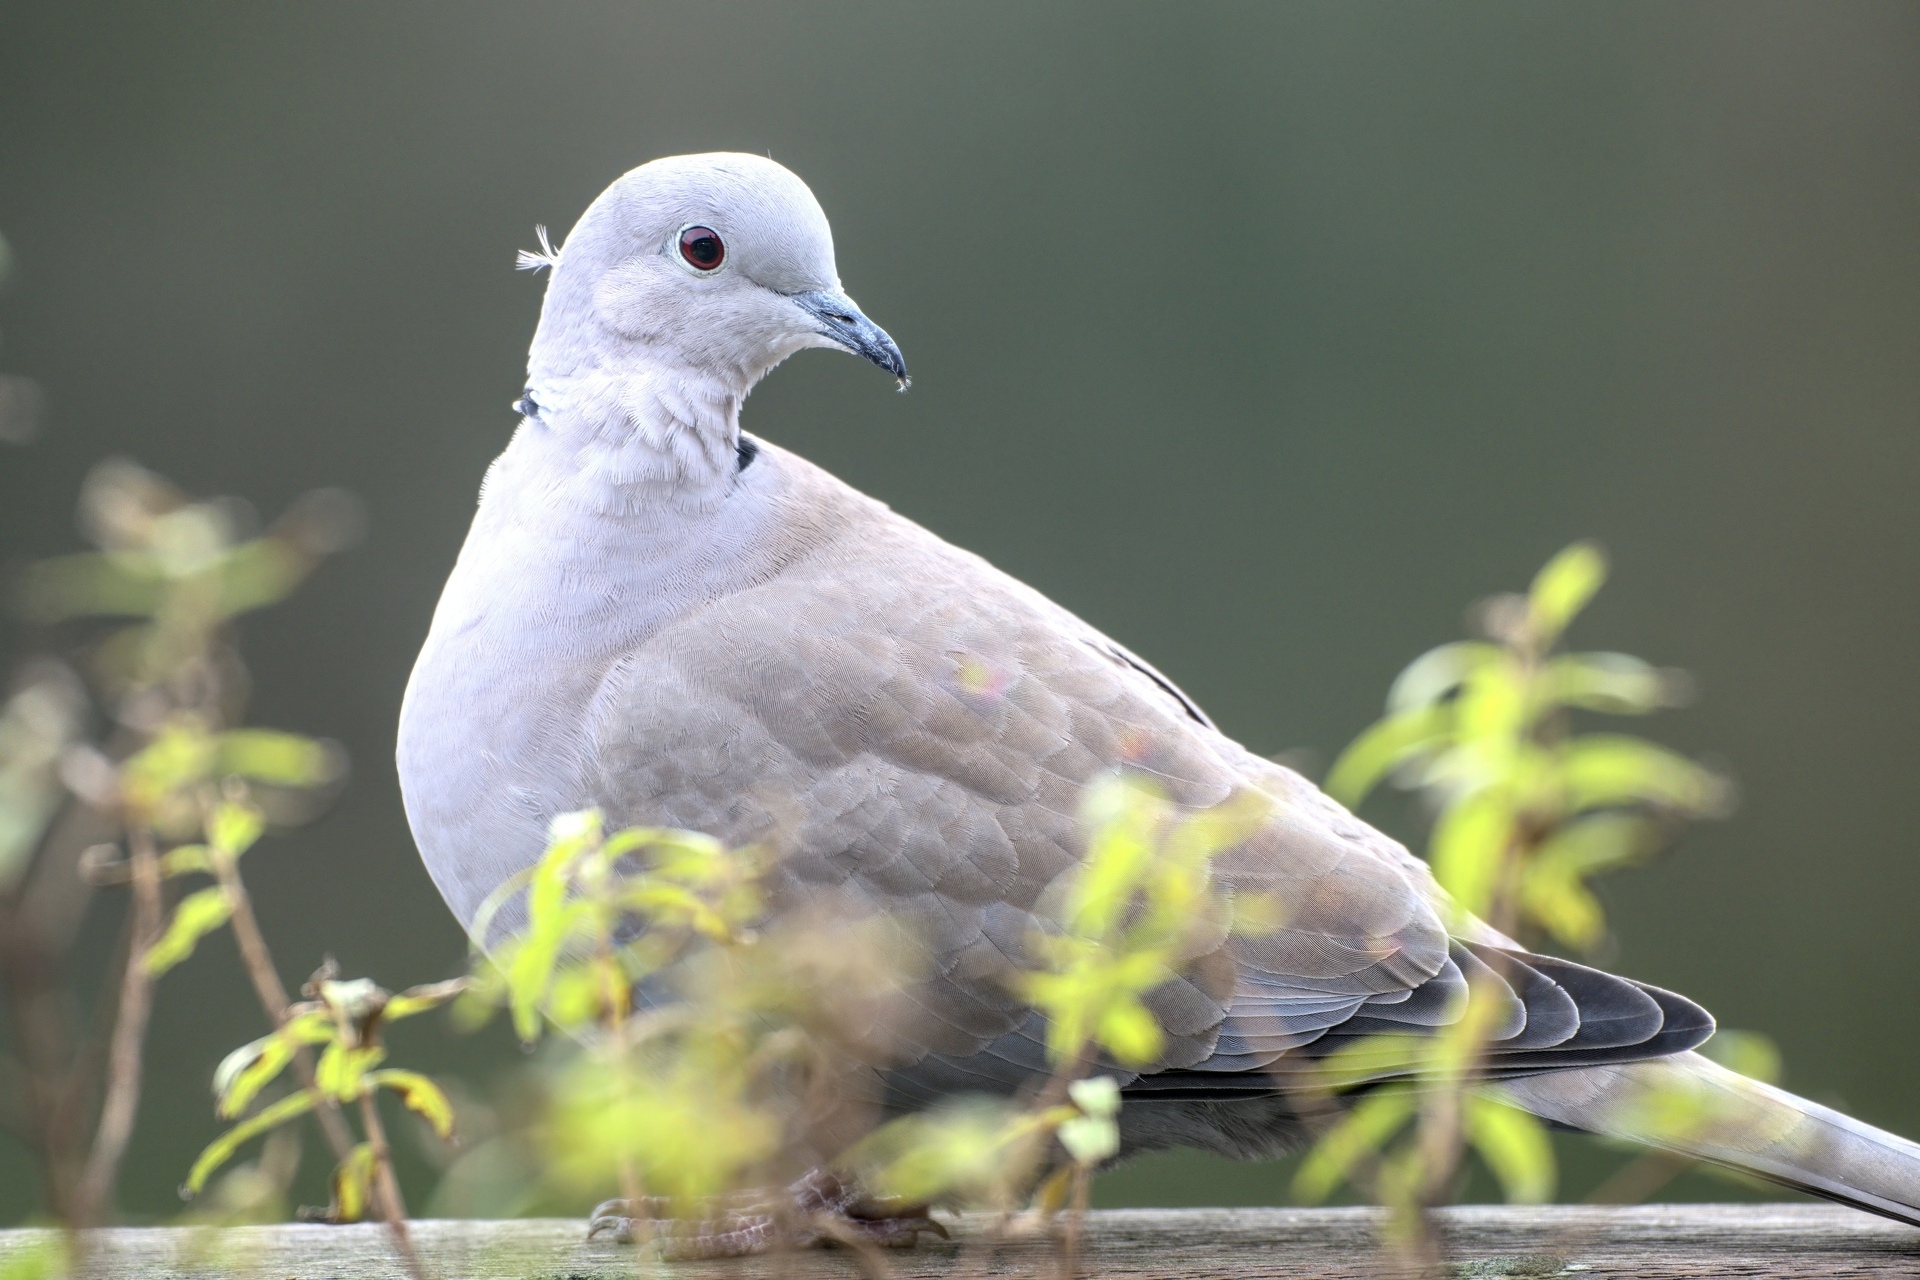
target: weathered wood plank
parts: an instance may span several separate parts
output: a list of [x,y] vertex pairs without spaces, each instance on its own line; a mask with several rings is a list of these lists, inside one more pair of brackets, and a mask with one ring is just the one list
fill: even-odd
[[[1467,1278],[1567,1276],[1571,1278],[1816,1277],[1823,1280],[1920,1275],[1920,1232],[1833,1206],[1795,1204],[1521,1208],[1468,1206],[1443,1214],[1456,1276]],[[1217,1277],[1221,1278],[1370,1277],[1381,1274],[1371,1210],[1234,1209],[1096,1212],[1089,1217],[1083,1276],[1119,1278]],[[237,1229],[217,1239],[180,1228],[121,1229],[97,1233],[89,1274],[104,1280],[202,1277],[224,1272],[289,1280],[397,1280],[402,1274],[381,1227],[288,1225]],[[581,1221],[549,1219],[505,1222],[426,1221],[414,1224],[415,1237],[437,1280],[608,1280],[635,1275],[632,1252],[608,1244],[584,1242]],[[980,1251],[977,1220],[960,1221],[955,1240],[887,1255],[897,1280],[975,1276],[1048,1278],[1057,1275],[1051,1255],[1037,1241],[1001,1247],[991,1259]],[[861,1274],[850,1256],[839,1251],[817,1251],[793,1257],[675,1265],[652,1273],[694,1280],[754,1280],[775,1276],[840,1280]],[[0,1265],[44,1233],[0,1231]]]

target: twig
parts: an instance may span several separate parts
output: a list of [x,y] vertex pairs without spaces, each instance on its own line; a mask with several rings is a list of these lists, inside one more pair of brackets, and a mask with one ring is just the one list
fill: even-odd
[[[243,963],[262,1006],[276,1029],[284,1024],[290,1001],[254,915],[249,895],[230,857],[213,858],[215,874],[231,910],[230,921]],[[355,1143],[334,1099],[316,1088],[314,1059],[310,1048],[302,1044],[295,1053],[292,1066],[303,1089],[323,1099],[313,1112],[337,1160],[346,1160]]]
[[143,1043],[151,1012],[153,980],[145,964],[147,953],[158,938],[161,924],[161,888],[158,859],[150,830],[138,826],[129,832],[133,906],[131,937],[110,1050],[106,1093],[91,1152],[73,1198],[73,1220],[88,1225],[103,1217],[136,1120],[141,1086]]
[[1081,1235],[1085,1215],[1089,1205],[1091,1172],[1085,1163],[1076,1163],[1073,1174],[1072,1196],[1064,1228],[1060,1262],[1060,1280],[1078,1280]]
[[417,1280],[428,1280],[427,1274],[416,1251],[407,1227],[406,1211],[392,1167],[391,1151],[372,1090],[362,1091],[359,1101],[363,1126],[373,1155],[376,1181],[383,1215],[409,1273]]

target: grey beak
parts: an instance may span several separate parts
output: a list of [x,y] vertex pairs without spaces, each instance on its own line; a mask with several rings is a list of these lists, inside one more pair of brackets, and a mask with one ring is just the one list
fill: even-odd
[[822,290],[793,295],[793,301],[820,323],[820,333],[839,346],[870,361],[894,375],[904,390],[909,381],[904,358],[897,345],[885,331],[868,319],[845,293]]

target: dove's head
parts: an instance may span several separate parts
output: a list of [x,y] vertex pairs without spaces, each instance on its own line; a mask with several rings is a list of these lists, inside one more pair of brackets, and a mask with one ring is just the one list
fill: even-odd
[[785,358],[807,347],[833,347],[862,356],[906,382],[905,361],[891,337],[864,316],[839,285],[829,222],[807,186],[786,168],[766,158],[746,154],[714,153],[659,159],[624,174],[591,204],[553,258],[553,273],[529,361],[533,383],[583,374],[617,378],[631,370],[738,397]]

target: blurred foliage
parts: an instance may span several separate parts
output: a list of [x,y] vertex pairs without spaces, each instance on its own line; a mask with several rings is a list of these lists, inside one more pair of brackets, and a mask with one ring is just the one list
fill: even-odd
[[[1427,854],[1457,936],[1482,936],[1486,921],[1502,934],[1592,951],[1606,938],[1605,914],[1589,880],[1643,861],[1668,847],[1686,820],[1722,814],[1730,803],[1730,784],[1706,767],[1636,736],[1578,731],[1574,719],[1581,714],[1642,715],[1681,703],[1689,691],[1685,678],[1623,653],[1559,653],[1564,633],[1604,583],[1607,562],[1592,543],[1575,543],[1541,569],[1526,594],[1495,597],[1478,610],[1486,639],[1443,644],[1410,663],[1391,687],[1386,714],[1337,759],[1326,782],[1331,795],[1355,807],[1383,780],[1424,794],[1435,815]],[[1391,1239],[1423,1265],[1435,1258],[1423,1211],[1451,1196],[1463,1154],[1476,1153],[1513,1202],[1538,1202],[1552,1197],[1556,1168],[1545,1127],[1482,1080],[1497,1000],[1476,999],[1471,985],[1434,1036],[1368,1036],[1319,1063],[1319,1088],[1332,1116],[1297,1172],[1295,1194],[1317,1202],[1350,1182],[1391,1208]],[[1689,1099],[1674,1098],[1670,1124],[1690,1123]]]
[[[310,1001],[290,1006],[277,1030],[228,1054],[213,1076],[218,1112],[224,1119],[243,1115],[294,1060],[302,1046],[321,1049],[313,1084],[275,1099],[213,1140],[195,1161],[182,1187],[183,1196],[198,1195],[214,1172],[233,1157],[243,1144],[305,1115],[324,1104],[369,1104],[381,1090],[392,1093],[442,1140],[453,1136],[453,1106],[437,1084],[417,1072],[381,1066],[388,1055],[380,1037],[385,1024],[422,1013],[453,999],[466,986],[463,980],[411,988],[394,996],[367,979],[341,980],[325,969],[306,986]],[[321,1219],[334,1222],[359,1221],[375,1203],[375,1183],[392,1175],[377,1125],[367,1139],[353,1147],[338,1164],[333,1175],[334,1203]]]
[[[815,1148],[847,1104],[837,1089],[848,1066],[882,1051],[865,1041],[883,1024],[874,1009],[898,993],[896,948],[879,946],[883,922],[766,921],[763,850],[731,850],[706,835],[640,827],[607,834],[597,811],[557,817],[547,849],[533,868],[501,885],[475,915],[473,980],[455,1015],[469,1029],[504,1007],[523,1042],[537,1041],[549,1023],[582,1042],[553,1068],[547,1083],[550,1105],[538,1123],[539,1177],[567,1191],[619,1190],[633,1200],[664,1195],[683,1216],[697,1216],[716,1195],[791,1177],[794,1153]],[[525,925],[482,947],[509,904],[522,912]]]
[[[914,1222],[928,1202],[983,1205],[1011,1214],[1036,1187],[1042,1208],[1084,1207],[1089,1173],[1118,1152],[1121,1092],[1113,1077],[1093,1074],[1102,1060],[1146,1066],[1164,1043],[1147,998],[1227,935],[1234,914],[1211,882],[1211,859],[1241,840],[1266,816],[1266,802],[1246,797],[1208,811],[1183,812],[1144,778],[1111,777],[1090,788],[1082,809],[1088,856],[1058,888],[1057,908],[1029,941],[1035,966],[1008,981],[1046,1014],[1052,1075],[1018,1098],[967,1097],[873,1128],[881,1073],[906,1050],[907,997],[922,974],[922,947],[885,918],[772,911],[779,860],[763,848],[731,849],[703,835],[647,827],[608,833],[594,811],[557,818],[539,863],[500,886],[475,915],[473,978],[455,1013],[470,1028],[502,1008],[527,1043],[554,1025],[578,1044],[547,1069],[532,1141],[506,1134],[464,1155],[454,1168],[518,1164],[561,1192],[613,1190],[658,1218],[635,1231],[670,1254],[710,1250],[727,1233],[743,1238],[741,1196],[828,1168],[851,1177],[882,1211]],[[839,1229],[799,1201],[782,1210],[825,1237]]]
[[1722,814],[1731,800],[1728,782],[1703,766],[1646,740],[1619,734],[1574,733],[1571,712],[1640,715],[1683,702],[1689,688],[1683,677],[1622,653],[1555,653],[1565,630],[1603,583],[1607,566],[1597,546],[1579,542],[1559,554],[1537,575],[1527,596],[1498,596],[1480,611],[1489,639],[1446,644],[1421,656],[1394,681],[1385,718],[1361,735],[1336,762],[1326,782],[1329,794],[1353,807],[1384,779],[1428,795],[1436,812],[1428,860],[1461,917],[1484,918],[1506,933],[1537,931],[1567,946],[1591,950],[1605,937],[1604,912],[1586,883],[1593,877],[1642,861],[1666,847],[1683,821]]
[[[302,498],[263,532],[253,533],[250,510],[234,500],[195,501],[132,462],[113,460],[96,467],[82,486],[80,524],[99,549],[29,564],[19,578],[14,604],[48,655],[24,664],[0,713],[0,970],[21,1033],[11,1047],[20,1060],[0,1062],[30,1095],[21,1136],[42,1161],[48,1202],[68,1226],[98,1222],[110,1214],[119,1165],[137,1120],[152,983],[187,960],[207,934],[230,924],[266,1015],[279,1024],[288,1003],[240,877],[239,862],[271,826],[315,816],[345,776],[344,756],[334,745],[281,731],[239,726],[248,686],[231,627],[235,617],[283,599],[327,556],[358,536],[357,508],[343,493],[323,491]],[[80,995],[64,988],[68,954],[92,888],[128,885],[125,960],[97,997],[93,1022],[112,1028],[103,1072],[75,1017]],[[280,1206],[297,1148],[284,1147],[224,1183],[199,1221],[256,1216]],[[346,1129],[329,1108],[322,1130],[345,1153]],[[176,896],[172,887],[197,876],[213,882]],[[310,1073],[309,1058],[298,1052],[279,1063]]]
[[1247,791],[1217,808],[1182,815],[1142,778],[1116,775],[1094,783],[1082,804],[1082,826],[1088,833],[1086,853],[1067,890],[1055,930],[1036,935],[1030,942],[1042,965],[1018,982],[1019,991],[1047,1017],[1048,1053],[1056,1065],[1075,1065],[1099,1049],[1130,1068],[1149,1065],[1160,1054],[1164,1036],[1140,997],[1174,979],[1185,965],[1227,932],[1227,898],[1211,892],[1211,858],[1252,834],[1269,815],[1269,801]]
[[0,709],[0,892],[14,887],[26,873],[38,844],[66,797],[58,776],[62,757],[84,731],[87,710],[84,689],[66,668],[50,661],[28,664],[17,676],[15,690]]

